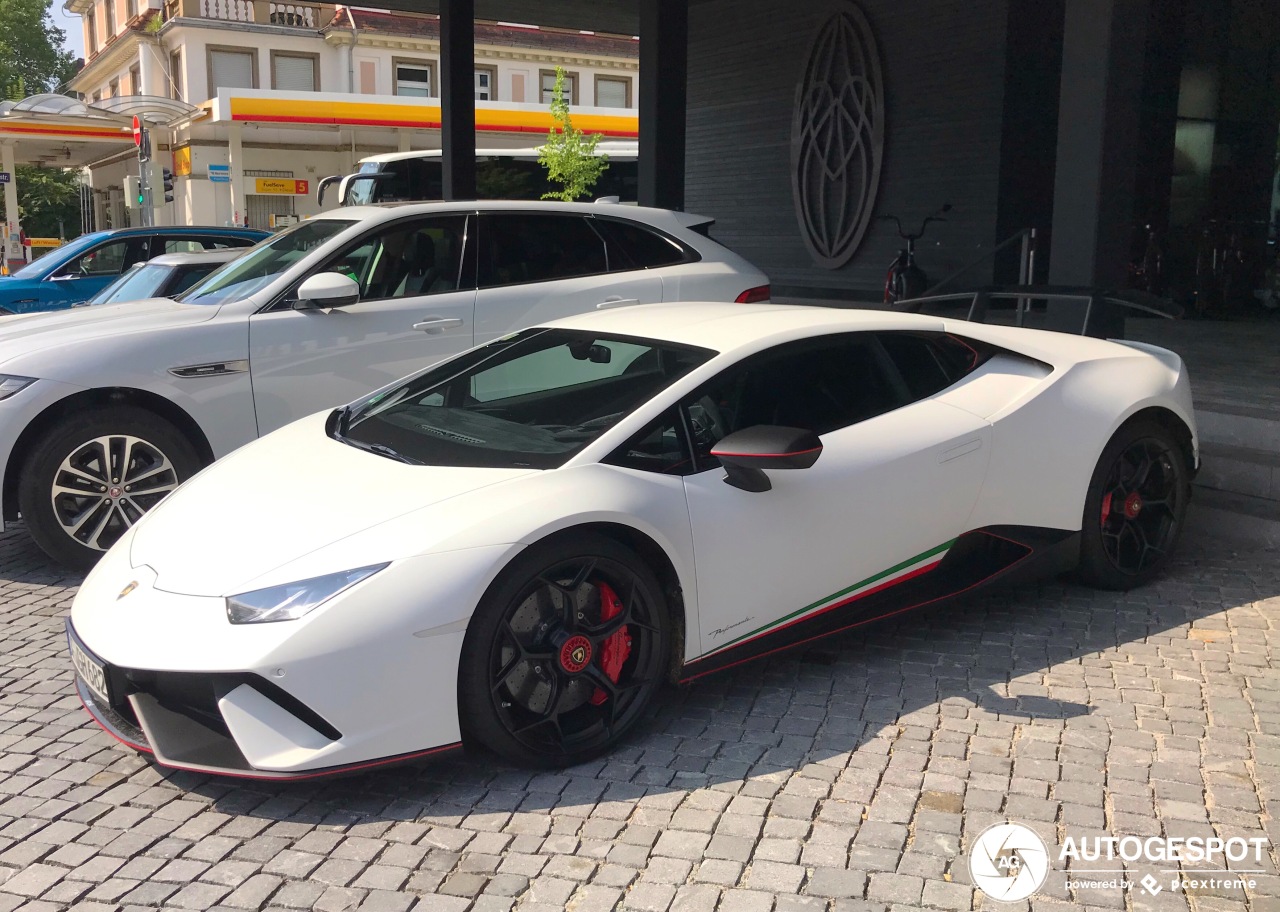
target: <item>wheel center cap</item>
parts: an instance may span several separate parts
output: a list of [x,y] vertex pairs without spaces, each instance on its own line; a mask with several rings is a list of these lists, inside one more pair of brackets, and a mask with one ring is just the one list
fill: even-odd
[[1137,492],[1132,492],[1126,498],[1124,502],[1124,512],[1127,519],[1132,520],[1136,518],[1141,513],[1143,506],[1142,496]]
[[590,662],[592,657],[592,648],[591,643],[585,636],[575,635],[566,640],[562,645],[559,652],[559,661],[565,671],[571,674],[577,674],[584,670]]
[[119,498],[122,494],[122,490],[118,487],[111,487],[109,491],[109,497],[113,499]]

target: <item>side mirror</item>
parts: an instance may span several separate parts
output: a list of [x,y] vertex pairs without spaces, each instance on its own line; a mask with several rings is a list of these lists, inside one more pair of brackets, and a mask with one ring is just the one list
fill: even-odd
[[360,295],[359,285],[348,276],[334,272],[323,272],[311,276],[302,282],[297,291],[298,300],[294,309],[329,308],[349,306],[358,302]]
[[726,471],[725,482],[746,491],[757,493],[771,490],[771,484],[763,469],[802,469],[811,467],[822,453],[822,445],[817,435],[810,430],[764,425],[756,425],[725,436],[711,451],[711,455],[717,457]]

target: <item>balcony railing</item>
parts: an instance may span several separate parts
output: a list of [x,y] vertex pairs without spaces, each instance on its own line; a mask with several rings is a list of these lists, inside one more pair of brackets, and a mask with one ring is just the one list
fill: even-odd
[[165,0],[165,20],[181,17],[244,23],[265,24],[312,29],[319,29],[332,17],[334,8],[331,4],[298,2],[276,2],[272,0]]

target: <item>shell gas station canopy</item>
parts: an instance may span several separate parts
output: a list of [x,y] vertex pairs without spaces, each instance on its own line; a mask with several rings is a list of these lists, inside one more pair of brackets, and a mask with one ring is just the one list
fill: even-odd
[[19,235],[17,165],[59,168],[80,168],[133,147],[132,121],[134,116],[148,124],[172,125],[200,112],[197,108],[179,101],[154,96],[121,96],[90,104],[63,95],[39,94],[16,101],[0,101],[0,171],[3,175],[4,199],[6,217],[1,241],[4,245],[3,257],[7,262],[24,260],[18,244]]

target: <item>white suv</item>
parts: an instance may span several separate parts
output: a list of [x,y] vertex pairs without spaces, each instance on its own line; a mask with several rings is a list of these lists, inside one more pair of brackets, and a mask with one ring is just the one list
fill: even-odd
[[[349,208],[318,216],[266,241],[217,271],[177,301],[161,299],[47,314],[0,317],[0,519],[12,521],[20,514],[40,548],[62,563],[86,567],[170,490],[214,459],[295,419],[348,401],[460,351],[518,328],[595,308],[684,300],[760,301],[769,295],[766,275],[701,233],[711,220],[684,213],[609,204],[471,202]],[[281,465],[279,482],[289,484],[289,466]]]

